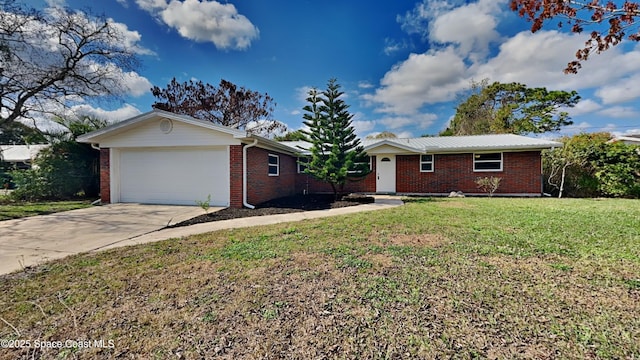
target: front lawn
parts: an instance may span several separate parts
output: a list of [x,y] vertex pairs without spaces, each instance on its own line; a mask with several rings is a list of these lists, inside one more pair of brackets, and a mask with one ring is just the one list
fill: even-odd
[[89,207],[91,206],[91,201],[87,200],[65,201],[52,201],[30,202],[16,202],[11,200],[8,196],[0,195],[0,221],[4,220],[21,218],[30,216],[41,215]]
[[66,346],[92,344],[90,348],[23,348],[0,352],[0,359],[29,358],[149,358],[300,358],[425,358],[636,359],[640,354],[640,200],[616,200],[465,198],[414,201],[393,209],[263,227],[220,231],[191,237],[73,257],[0,278],[0,340],[59,341]]

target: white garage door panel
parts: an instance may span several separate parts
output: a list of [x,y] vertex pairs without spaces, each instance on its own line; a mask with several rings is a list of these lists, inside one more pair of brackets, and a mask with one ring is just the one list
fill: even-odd
[[120,201],[156,204],[167,204],[196,205],[196,200],[203,201],[211,194],[211,205],[227,206],[229,201],[229,172],[227,149],[158,149],[146,150],[122,150],[120,158]]

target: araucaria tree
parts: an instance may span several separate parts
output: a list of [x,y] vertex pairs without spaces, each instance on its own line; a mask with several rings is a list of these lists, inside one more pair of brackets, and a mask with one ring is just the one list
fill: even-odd
[[346,182],[361,179],[370,172],[368,157],[355,133],[352,123],[353,115],[348,112],[348,105],[340,98],[343,94],[336,79],[330,79],[326,91],[320,92],[315,88],[309,91],[308,104],[302,109],[307,112],[303,115],[304,123],[308,128],[305,132],[311,143],[311,158],[304,171],[317,179],[329,183],[337,200],[338,193],[342,193]]
[[239,129],[245,129],[255,134],[268,136],[278,131],[287,130],[285,125],[272,119],[272,113],[275,105],[272,98],[268,95],[237,86],[229,81],[222,79],[217,87],[201,81],[196,82],[191,81],[180,83],[174,78],[163,90],[156,85],[151,89],[152,93],[158,100],[152,105],[154,108],[188,116],[226,126]]
[[529,88],[525,85],[517,83],[510,83],[506,84],[495,82],[489,85],[484,79],[481,83],[472,83],[472,91],[468,98],[459,104],[456,109],[456,113],[448,129],[444,131],[441,135],[469,135],[511,133],[516,134],[539,133],[559,130],[562,126],[571,125],[572,123],[567,112],[561,110],[572,107],[579,102],[580,98],[576,91],[550,91],[545,88]]
[[69,106],[79,99],[117,97],[127,91],[125,76],[138,66],[136,50],[122,28],[109,19],[95,18],[84,13],[60,8],[53,8],[43,12],[24,7],[11,0],[0,0],[0,130],[9,129],[11,123],[18,119],[28,119],[38,114],[47,113]]
[[636,21],[640,14],[640,3],[633,1],[572,0],[511,0],[510,7],[522,17],[532,22],[531,32],[535,32],[541,30],[546,22],[554,19],[558,20],[558,27],[566,27],[575,33],[581,33],[588,27],[592,28],[589,39],[585,43],[585,47],[576,51],[576,59],[569,62],[564,73],[576,73],[581,67],[581,62],[587,60],[592,53],[600,53],[607,50],[612,46],[618,45],[625,38],[632,41],[640,41],[640,30]]

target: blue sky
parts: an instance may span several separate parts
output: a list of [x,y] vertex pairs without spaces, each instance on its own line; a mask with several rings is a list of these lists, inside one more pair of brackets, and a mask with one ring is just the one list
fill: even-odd
[[359,0],[339,1],[239,0],[224,2],[201,0],[105,0],[98,1],[52,0],[47,2],[32,0],[30,4],[40,7],[65,5],[74,9],[86,9],[88,5],[94,13],[103,14],[125,29],[130,41],[137,44],[143,65],[130,79],[129,90],[124,102],[110,105],[85,104],[76,110],[116,121],[150,110],[154,99],[149,90],[152,85],[163,87],[175,76],[179,81],[197,80],[216,85],[222,78],[244,87],[271,95],[277,104],[273,117],[295,130],[302,126],[302,109],[307,90],[313,86],[323,89],[328,79],[334,77],[343,86],[357,132],[361,137],[387,130],[403,137],[412,137],[440,132],[453,115],[456,102],[472,80],[515,81],[556,90],[577,90],[582,97],[580,104],[569,111],[576,124],[546,137],[579,132],[608,131],[620,134],[640,132],[640,45],[633,43],[626,43],[588,61],[578,75],[565,75],[562,71],[575,52],[585,40],[585,36],[559,32],[554,27],[532,35],[528,30],[531,25],[509,11],[507,0],[451,1],[367,1]]

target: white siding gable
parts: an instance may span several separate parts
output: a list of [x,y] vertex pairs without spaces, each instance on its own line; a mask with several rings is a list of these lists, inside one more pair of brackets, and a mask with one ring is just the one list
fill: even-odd
[[385,144],[368,150],[366,151],[368,155],[383,154],[403,154],[410,153],[409,151],[393,146]]
[[[239,140],[234,138],[233,135],[202,127],[185,123],[180,121],[164,119],[166,125],[161,128],[161,119],[156,118],[149,121],[143,122],[138,126],[121,133],[105,138],[100,141],[100,147],[107,148],[148,147],[202,146],[237,145],[242,144]],[[167,127],[166,121],[170,121],[171,126]],[[166,131],[169,127],[170,131]]]

